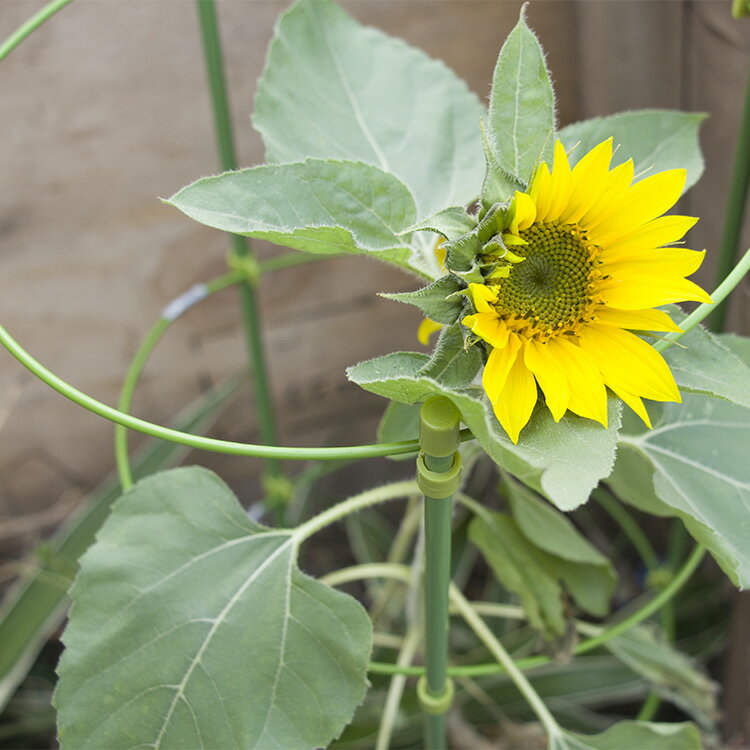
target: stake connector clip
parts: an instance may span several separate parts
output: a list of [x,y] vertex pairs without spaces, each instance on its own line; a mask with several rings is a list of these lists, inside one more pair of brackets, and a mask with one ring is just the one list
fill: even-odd
[[443,691],[440,695],[436,696],[429,691],[426,675],[422,675],[418,681],[417,686],[417,696],[420,704],[425,713],[433,715],[439,715],[447,713],[452,705],[455,693],[455,687],[452,679],[447,678],[444,684]]
[[[460,443],[459,428],[461,414],[452,401],[443,396],[435,396],[428,399],[422,406],[420,412],[420,444],[421,450],[417,459],[417,482],[420,489],[426,497],[437,499],[449,498],[459,489],[461,476],[461,458],[458,448]],[[446,468],[447,459],[453,457],[450,467]]]
[[227,255],[227,265],[233,271],[237,271],[243,274],[246,280],[252,287],[256,288],[259,283],[261,275],[261,270],[258,261],[251,254],[241,255],[236,250],[230,250]]
[[446,472],[438,472],[428,469],[425,462],[425,452],[420,452],[417,459],[417,484],[423,494],[427,497],[434,499],[442,499],[451,497],[460,487],[462,467],[461,456],[457,450],[453,455],[453,464]]
[[439,458],[450,456],[456,452],[460,444],[459,427],[461,415],[456,406],[447,398],[443,396],[433,396],[426,400],[420,410],[420,444],[422,452],[427,455]]

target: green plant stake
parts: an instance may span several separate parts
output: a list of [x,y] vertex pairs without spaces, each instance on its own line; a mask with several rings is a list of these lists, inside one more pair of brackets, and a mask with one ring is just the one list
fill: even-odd
[[433,397],[426,401],[420,410],[420,444],[422,449],[417,460],[417,482],[424,495],[425,533],[425,644],[426,674],[418,682],[418,697],[426,715],[425,745],[432,750],[439,750],[446,747],[445,730],[445,714],[451,706],[454,691],[452,682],[447,676],[448,630],[448,596],[450,580],[452,499],[459,486],[461,471],[461,459],[458,450],[460,413],[450,400],[444,397]]
[[[262,441],[267,445],[278,445],[277,429],[267,368],[257,298],[255,289],[259,276],[257,262],[247,239],[232,233],[232,248],[230,254],[230,266],[247,268],[247,283],[239,285],[240,297],[246,339],[255,391],[255,402]],[[217,143],[221,165],[224,170],[236,169],[237,165],[219,34],[214,0],[197,0],[197,8],[201,29],[206,67],[212,102]],[[281,521],[291,487],[284,478],[280,464],[275,459],[268,459],[262,485],[267,492],[269,509],[275,512],[277,522]]]

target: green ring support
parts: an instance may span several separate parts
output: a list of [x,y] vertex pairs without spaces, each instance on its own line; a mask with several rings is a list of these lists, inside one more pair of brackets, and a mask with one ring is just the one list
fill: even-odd
[[425,713],[425,746],[431,750],[447,750],[447,737],[445,715],[453,698],[453,687],[447,675],[447,665],[449,646],[449,590],[451,574],[451,524],[453,505],[452,498],[460,483],[461,459],[458,449],[461,414],[451,400],[444,396],[436,396],[427,400],[420,409],[420,453],[417,459],[417,483],[424,496],[425,575],[424,580],[424,640],[425,670],[424,679],[418,694]]
[[420,705],[425,712],[431,715],[440,715],[444,714],[451,708],[455,693],[455,688],[453,680],[449,678],[444,682],[444,690],[442,694],[438,696],[433,695],[429,690],[426,675],[422,675],[417,682],[417,695]]
[[461,456],[458,450],[454,452],[452,466],[445,472],[432,471],[426,467],[425,452],[418,454],[417,463],[417,483],[420,489],[425,496],[436,500],[449,498],[459,489],[461,480],[462,466]]

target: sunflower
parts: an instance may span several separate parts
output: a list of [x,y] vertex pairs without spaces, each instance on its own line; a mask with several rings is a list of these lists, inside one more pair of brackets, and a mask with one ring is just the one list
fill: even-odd
[[461,321],[487,345],[488,356],[481,381],[498,419],[514,443],[529,420],[537,400],[537,383],[556,422],[568,411],[607,425],[607,388],[611,389],[651,427],[643,399],[680,402],[681,398],[670,369],[661,355],[633,331],[680,331],[666,312],[653,308],[680,301],[712,301],[700,287],[685,278],[699,268],[705,253],[667,245],[677,242],[698,219],[684,216],[661,216],[677,202],[685,185],[686,171],[674,168],[634,182],[632,159],[611,169],[612,142],[611,138],[592,149],[571,169],[564,147],[556,142],[552,169],[540,162],[526,193],[516,191],[495,238],[482,250],[498,260],[483,284],[470,283],[468,293],[476,312]]
[[[431,335],[442,329],[443,325],[428,318],[424,318],[418,328],[417,335],[418,341],[425,346],[429,346]],[[436,242],[433,249],[436,259],[440,268],[444,272],[447,270],[445,264],[447,252],[443,246],[445,242],[445,237],[440,237]]]

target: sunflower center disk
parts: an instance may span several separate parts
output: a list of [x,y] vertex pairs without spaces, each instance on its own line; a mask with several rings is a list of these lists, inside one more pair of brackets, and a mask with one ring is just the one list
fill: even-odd
[[587,241],[585,233],[575,225],[560,225],[539,222],[518,234],[529,244],[512,247],[515,253],[524,257],[523,261],[514,265],[508,277],[501,280],[497,286],[498,298],[495,306],[498,313],[514,331],[542,340],[561,333],[575,333],[582,324],[592,319],[591,313],[594,303],[594,287],[600,276],[595,258],[599,248]]

